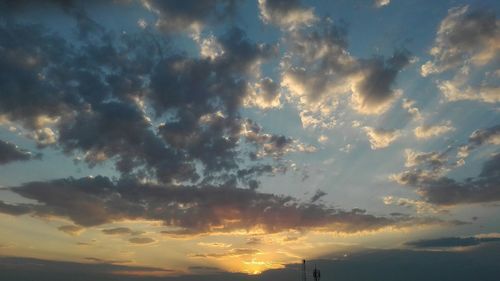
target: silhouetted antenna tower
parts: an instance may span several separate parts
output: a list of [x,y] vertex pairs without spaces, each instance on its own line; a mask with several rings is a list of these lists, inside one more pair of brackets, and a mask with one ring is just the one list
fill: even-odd
[[316,268],[316,264],[315,267],[315,268],[313,272],[313,276],[315,281],[319,281],[321,276],[321,274],[320,270]]
[[300,280],[304,281],[307,281],[306,274],[306,262],[304,258],[302,265],[302,279]]

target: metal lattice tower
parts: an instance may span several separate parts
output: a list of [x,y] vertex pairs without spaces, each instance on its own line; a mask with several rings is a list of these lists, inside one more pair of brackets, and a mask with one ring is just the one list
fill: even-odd
[[306,268],[306,263],[305,259],[301,262],[303,262],[302,265],[302,277],[301,281],[307,281]]
[[313,276],[315,281],[319,281],[321,276],[321,274],[320,270],[316,268],[316,264],[315,267],[315,268],[313,272]]

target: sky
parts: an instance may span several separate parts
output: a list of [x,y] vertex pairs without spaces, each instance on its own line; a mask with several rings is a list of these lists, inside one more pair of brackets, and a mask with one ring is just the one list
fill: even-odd
[[68,276],[88,280],[298,280],[302,258],[319,266],[327,280],[498,280],[500,273],[500,44],[500,3],[492,0],[374,0],[253,0],[156,1],[150,0],[76,1],[20,1],[0,1],[0,279],[33,280],[67,280]]

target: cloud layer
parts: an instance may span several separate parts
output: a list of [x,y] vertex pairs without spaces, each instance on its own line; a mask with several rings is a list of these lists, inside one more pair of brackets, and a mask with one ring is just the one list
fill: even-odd
[[[199,234],[215,232],[228,232],[243,230],[270,233],[292,230],[304,230],[313,229],[331,232],[350,233],[379,230],[388,227],[408,227],[415,224],[426,224],[445,223],[439,220],[430,218],[396,217],[384,217],[367,214],[364,210],[356,209],[349,211],[338,209],[314,203],[322,194],[315,195],[316,199],[309,203],[302,203],[291,197],[256,192],[255,190],[235,188],[231,186],[211,187],[197,187],[161,186],[153,184],[144,184],[134,181],[121,180],[115,183],[104,177],[64,179],[47,182],[33,182],[9,189],[27,199],[37,200],[38,204],[11,204],[1,203],[1,212],[13,215],[31,214],[38,216],[54,216],[69,219],[79,226],[88,227],[126,220],[140,220],[159,221],[170,230],[163,231],[167,234]],[[103,231],[107,234],[130,233],[129,229],[117,228]],[[145,242],[134,239],[134,243]]]

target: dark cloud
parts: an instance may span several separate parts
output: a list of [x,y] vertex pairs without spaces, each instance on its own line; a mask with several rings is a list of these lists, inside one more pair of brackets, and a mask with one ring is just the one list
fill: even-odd
[[11,162],[18,161],[26,161],[34,158],[32,154],[29,152],[25,150],[21,149],[14,144],[1,140],[0,141],[0,165],[3,165]]
[[150,267],[120,265],[115,263],[128,262],[124,260],[108,260],[91,257],[86,258],[90,263],[66,262],[45,260],[32,258],[12,257],[0,257],[0,278],[4,280],[11,280],[13,279],[21,281],[28,280],[75,280],[79,281],[90,280],[139,280],[139,278],[130,276],[138,275],[145,279],[149,275],[157,276],[178,273],[176,270]]
[[[225,51],[215,58],[191,57],[168,49],[168,40],[149,32],[118,35],[103,29],[86,29],[90,35],[76,38],[78,45],[39,26],[20,24],[9,21],[0,23],[0,68],[2,93],[0,97],[0,112],[8,121],[21,124],[41,148],[50,145],[61,149],[66,153],[84,161],[91,167],[106,161],[114,162],[116,168],[121,174],[155,178],[162,182],[231,181],[240,180],[241,184],[253,187],[258,186],[249,171],[263,171],[267,164],[258,169],[259,163],[246,168],[239,165],[259,159],[241,153],[242,126],[247,120],[240,117],[239,110],[249,93],[248,81],[255,78],[261,63],[276,54],[274,46],[251,42],[242,30],[233,28],[215,39]],[[270,142],[256,144],[254,151],[273,150],[263,156],[275,156],[272,144],[288,138],[269,134]],[[177,6],[189,13],[190,7]],[[238,176],[240,172],[247,175],[244,179]],[[198,163],[204,169],[196,170]],[[171,6],[163,2],[156,5]]]
[[[481,172],[475,177],[470,177],[460,181],[444,176],[450,169],[463,165],[464,159],[474,150],[486,144],[499,145],[499,126],[494,126],[489,128],[479,129],[473,132],[469,138],[468,142],[464,145],[456,147],[450,147],[443,152],[439,152],[420,153],[409,150],[406,151],[407,157],[406,166],[412,168],[392,177],[397,182],[404,185],[415,187],[418,194],[426,201],[433,204],[448,206],[452,205],[491,202],[500,201],[500,153],[495,153],[484,162]],[[458,147],[457,157],[457,161],[450,161],[449,156],[450,152],[455,150]]]
[[265,133],[259,125],[250,120],[247,120],[243,125],[243,132],[242,134],[247,142],[255,146],[257,150],[252,156],[253,159],[262,158],[262,157],[271,156],[275,158],[281,158],[286,154],[292,152],[313,152],[317,149],[312,146],[303,144],[289,137],[282,135],[277,135]]
[[393,217],[381,217],[368,214],[363,210],[356,209],[349,211],[337,209],[320,204],[302,203],[292,197],[261,193],[251,189],[243,189],[230,186],[213,187],[167,186],[151,184],[143,184],[133,180],[123,180],[113,182],[107,178],[99,176],[94,178],[63,179],[46,182],[33,182],[10,188],[10,190],[26,198],[36,200],[40,204],[9,205],[2,203],[2,211],[12,215],[19,215],[29,213],[39,216],[55,216],[69,219],[78,225],[88,227],[126,220],[140,219],[162,221],[164,225],[173,229],[164,232],[168,234],[188,235],[208,233],[213,231],[228,232],[239,230],[250,230],[258,228],[270,233],[289,230],[314,229],[333,232],[352,233],[363,231],[373,231],[388,227],[406,227],[423,224],[441,224],[445,222],[433,218]]
[[413,184],[418,185],[418,192],[427,201],[434,204],[443,205],[450,205],[471,203],[492,202],[500,200],[500,154],[496,154],[490,159],[485,162],[479,175],[474,178],[468,178],[461,182],[445,177],[437,179],[419,180]]
[[417,169],[406,171],[396,176],[396,181],[402,184],[416,187],[419,195],[426,201],[433,204],[446,206],[451,205],[490,202],[500,201],[500,154],[496,154],[484,163],[482,170],[478,176],[459,181],[440,175],[440,172],[433,172]]
[[57,80],[48,80],[49,73],[47,73],[50,64],[62,64],[63,60],[60,55],[67,51],[65,43],[59,39],[46,34],[40,26],[25,26],[9,23],[0,22],[0,38],[2,38],[0,45],[0,87],[2,91],[0,97],[0,112],[8,119],[22,122],[26,127],[33,128],[41,127],[41,117],[55,118],[68,112],[70,106],[65,101],[65,95],[56,89]]
[[310,203],[313,203],[319,200],[326,195],[327,195],[327,193],[323,191],[318,189],[319,190],[316,190],[315,194],[311,197],[310,201],[312,202]]
[[480,129],[473,132],[469,138],[469,143],[478,146],[488,143],[494,142],[495,138],[499,138],[500,136],[500,125],[497,125],[490,128],[484,129]]
[[191,266],[187,268],[189,271],[196,274],[205,273],[210,273],[212,274],[218,272],[223,272],[222,270],[216,267],[202,266]]
[[489,238],[465,237],[444,237],[446,238],[431,239],[427,239],[407,242],[406,245],[417,248],[442,248],[459,247],[463,247],[476,246],[484,243],[495,242],[500,242],[500,238],[491,237]]
[[394,97],[395,93],[392,88],[398,74],[403,68],[409,64],[410,58],[410,53],[406,50],[398,50],[389,58],[385,59],[380,57],[362,61],[361,71],[363,74],[364,78],[357,83],[356,82],[353,99],[355,100],[355,107],[358,111],[368,113],[383,111],[390,100]]
[[129,239],[129,242],[135,244],[150,244],[154,242],[155,242],[155,240],[151,238],[147,237],[134,237]]
[[101,231],[105,234],[111,235],[115,235],[120,234],[118,235],[125,234],[132,234],[133,232],[130,228],[124,227],[116,227],[118,228],[104,229]]
[[133,262],[130,260],[112,260],[104,259],[93,257],[85,257],[85,260],[101,264],[120,264]]
[[0,212],[6,214],[18,216],[16,215],[22,215],[30,213],[32,211],[30,207],[30,206],[25,205],[21,204],[9,204],[2,201],[0,201]]

